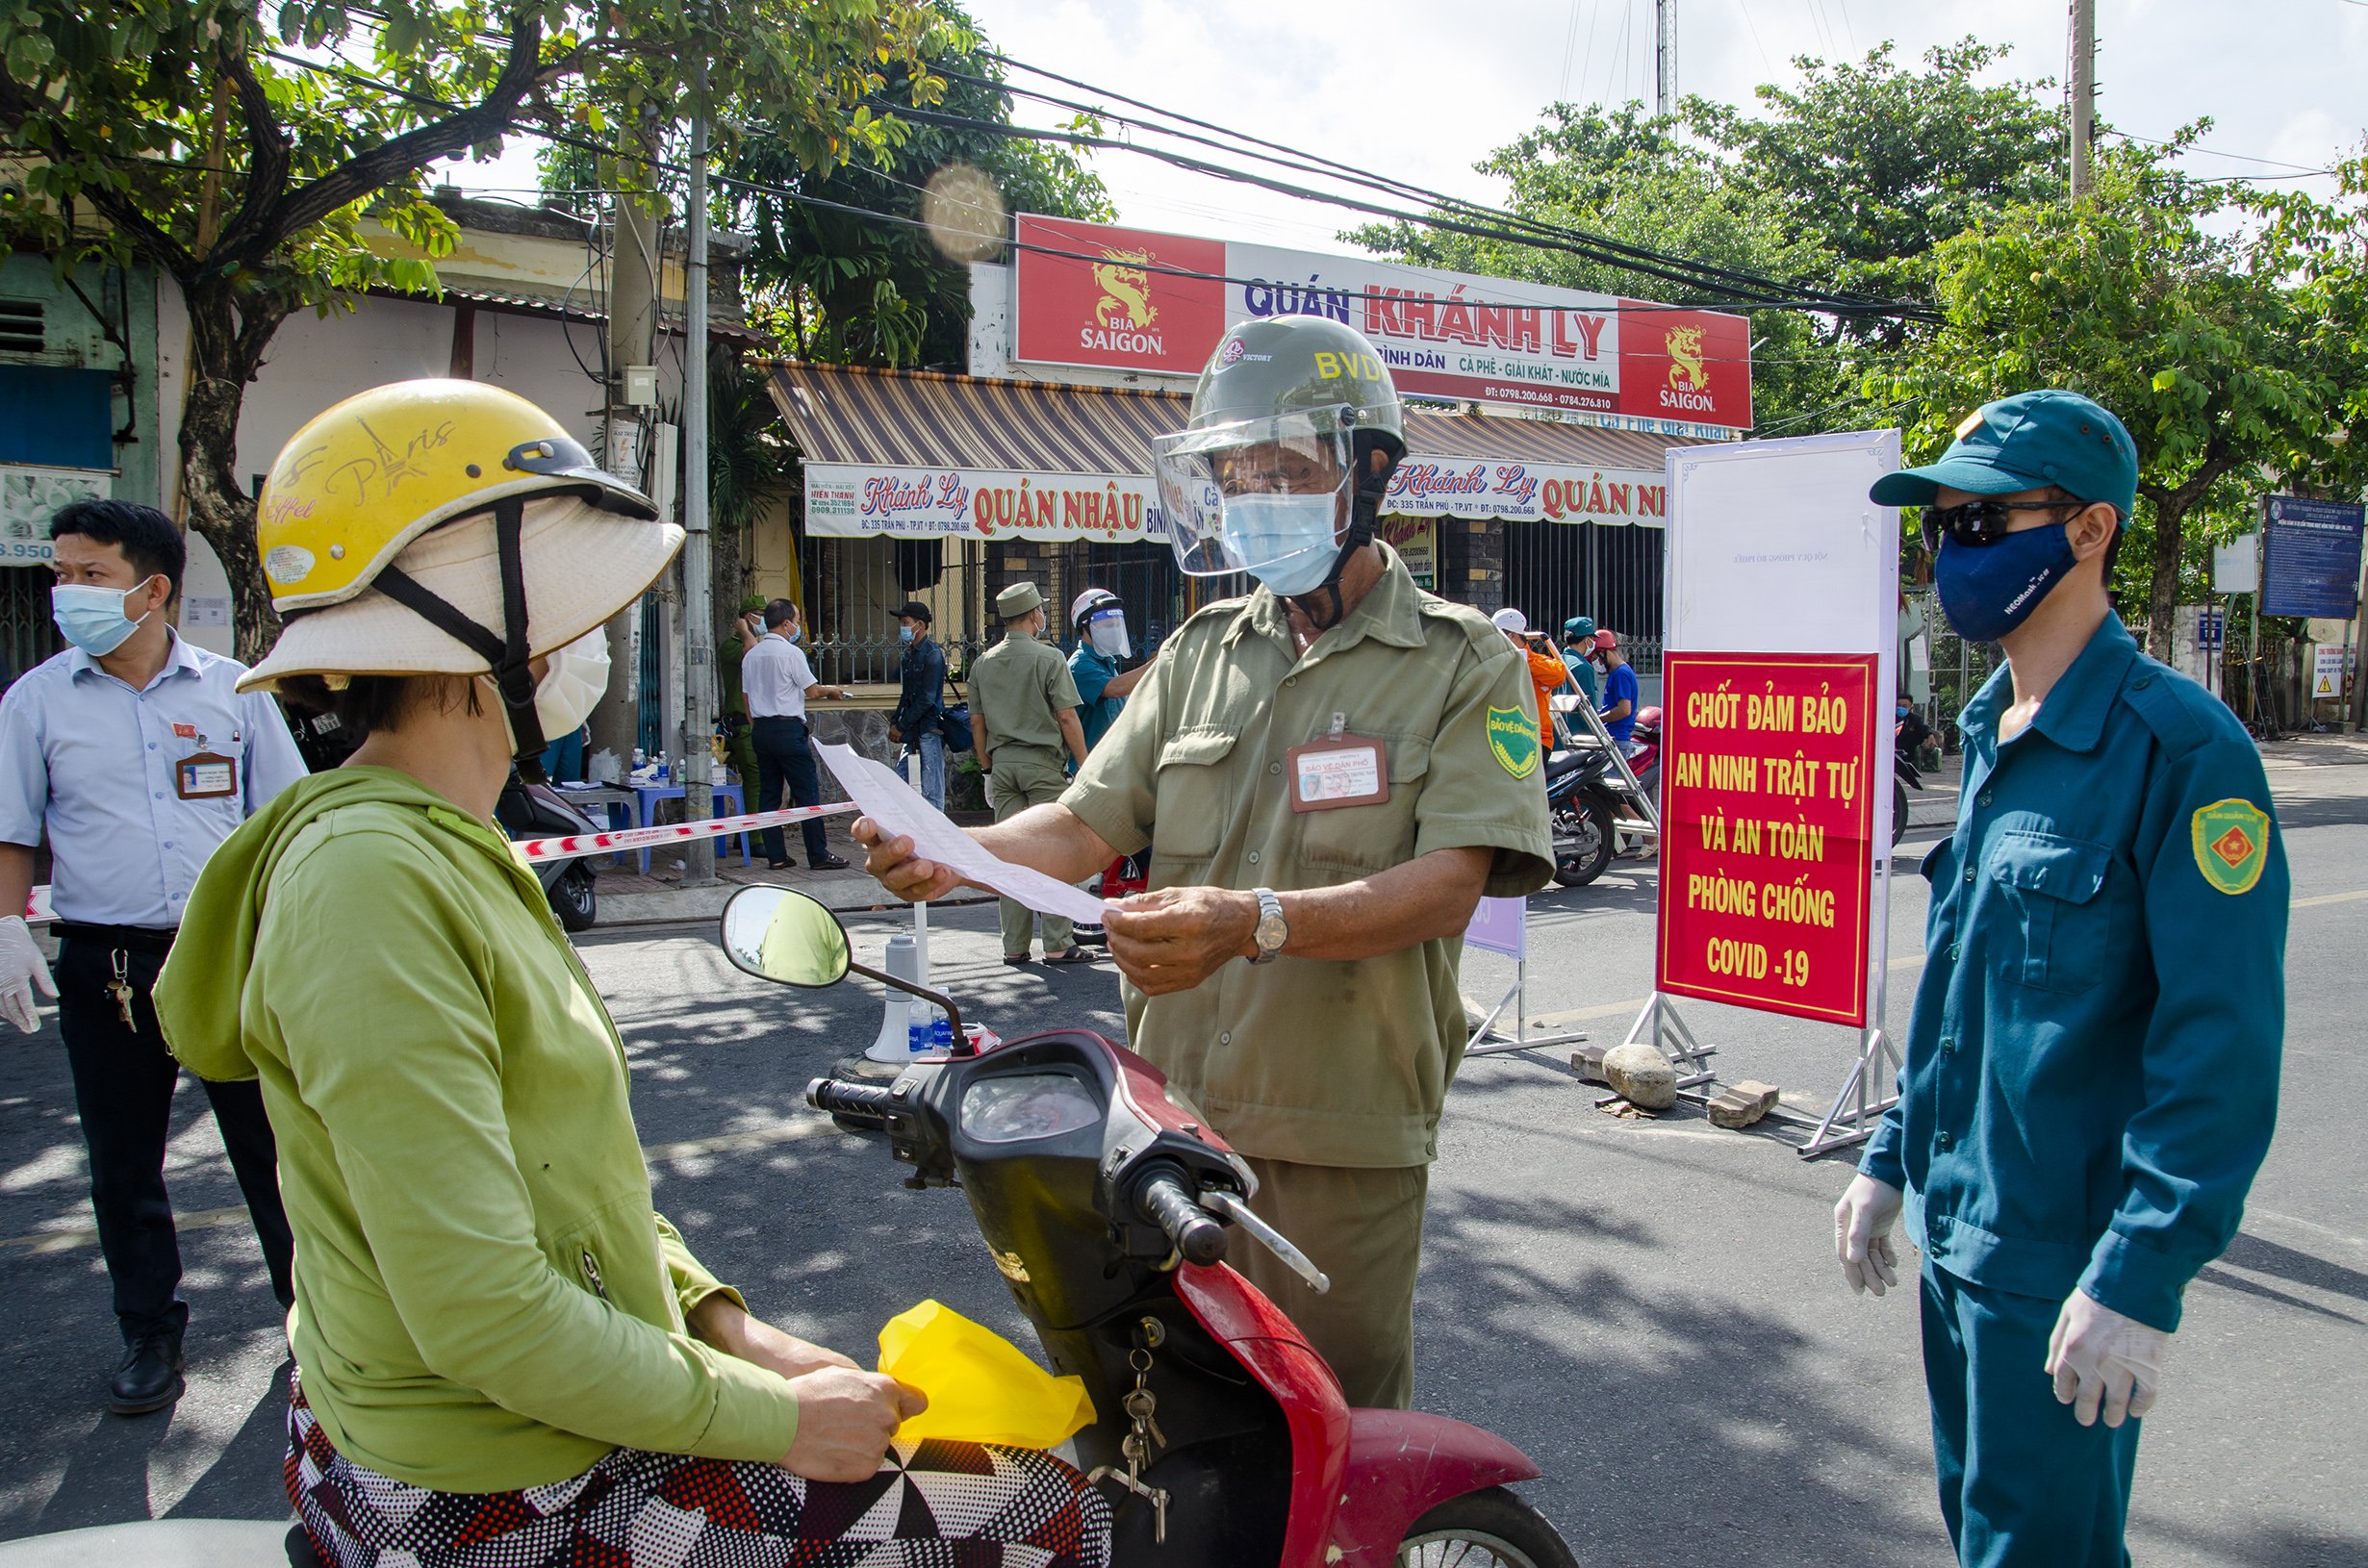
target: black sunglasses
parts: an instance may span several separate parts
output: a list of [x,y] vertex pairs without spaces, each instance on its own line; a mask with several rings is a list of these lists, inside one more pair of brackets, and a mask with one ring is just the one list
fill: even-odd
[[1961,546],[1979,547],[1999,543],[2011,530],[2014,513],[2021,511],[2081,511],[2092,503],[2077,500],[2032,502],[2014,502],[1984,499],[1948,507],[1927,506],[1922,516],[1922,536],[1927,547],[1936,551],[1944,535]]

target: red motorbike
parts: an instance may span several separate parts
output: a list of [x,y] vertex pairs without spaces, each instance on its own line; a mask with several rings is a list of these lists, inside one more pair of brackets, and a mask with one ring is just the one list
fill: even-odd
[[[1540,1473],[1513,1444],[1471,1426],[1420,1412],[1348,1408],[1333,1373],[1286,1314],[1222,1260],[1240,1236],[1253,1237],[1321,1291],[1323,1274],[1249,1207],[1256,1180],[1224,1140],[1169,1098],[1162,1074],[1142,1058],[1087,1030],[1054,1030],[989,1048],[918,1059],[890,1085],[817,1078],[806,1099],[850,1130],[883,1133],[909,1187],[961,1187],[998,1270],[1058,1373],[1082,1377],[1099,1418],[1074,1439],[1078,1461],[1114,1501],[1113,1562],[1120,1568],[1328,1568],[1336,1563],[1576,1568],[1554,1527],[1508,1487]],[[947,1010],[955,1042],[965,1039],[955,1001],[853,961],[845,929],[823,904],[787,889],[750,886],[734,896],[722,917],[723,947],[737,968],[788,985],[830,986],[852,971],[924,997]]]

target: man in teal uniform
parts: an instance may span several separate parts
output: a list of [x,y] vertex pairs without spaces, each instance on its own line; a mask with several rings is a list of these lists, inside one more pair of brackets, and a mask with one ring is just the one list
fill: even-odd
[[1088,588],[1074,600],[1070,620],[1078,640],[1067,664],[1081,697],[1080,718],[1089,752],[1115,722],[1127,697],[1151,669],[1149,661],[1122,672],[1118,662],[1133,655],[1124,609],[1114,594],[1099,588]]
[[1985,405],[1936,465],[1887,474],[1870,493],[1879,505],[1922,505],[1942,606],[1964,638],[2001,643],[2008,661],[1964,710],[1965,774],[1956,832],[1929,856],[1928,956],[1914,1008],[1898,1100],[1874,1134],[1836,1214],[1837,1250],[1848,1283],[1879,1294],[1897,1279],[1890,1229],[1900,1209],[1920,1249],[1923,1352],[1943,1514],[1966,1568],[2119,1568],[2141,1418],[2154,1402],[2187,1282],[2228,1245],[2273,1132],[2282,1030],[2288,871],[2258,753],[2228,709],[2194,682],[2141,653],[2105,598],[2114,553],[2135,499],[2136,449],[2116,417],[2078,393],[2042,390]]

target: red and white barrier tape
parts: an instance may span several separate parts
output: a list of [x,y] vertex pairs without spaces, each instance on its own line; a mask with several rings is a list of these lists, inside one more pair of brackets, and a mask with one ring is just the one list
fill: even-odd
[[[675,844],[697,838],[724,836],[855,812],[853,802],[810,807],[795,807],[721,819],[518,841],[518,851],[529,864]],[[34,886],[25,915],[31,923],[55,921],[49,884]]]
[[810,807],[795,807],[727,818],[519,841],[516,847],[522,859],[532,863],[658,847],[702,837],[724,836],[855,812],[853,802]]

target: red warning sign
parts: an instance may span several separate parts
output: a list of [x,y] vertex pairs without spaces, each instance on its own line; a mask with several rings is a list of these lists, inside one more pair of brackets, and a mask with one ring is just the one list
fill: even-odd
[[1661,865],[1657,974],[1662,992],[1855,1026],[1866,1024],[1873,832],[1889,816],[1876,810],[1874,746],[1887,705],[1878,702],[1876,655],[1673,653],[1665,655]]

